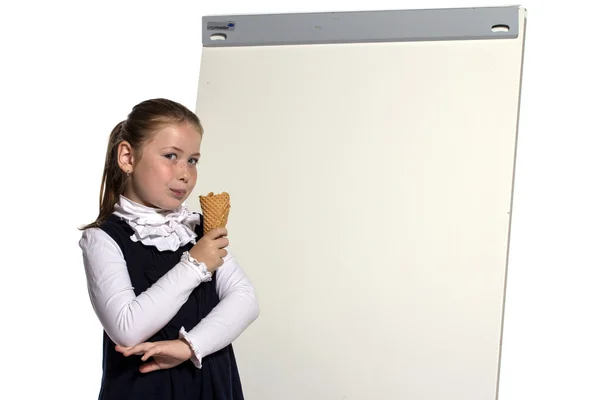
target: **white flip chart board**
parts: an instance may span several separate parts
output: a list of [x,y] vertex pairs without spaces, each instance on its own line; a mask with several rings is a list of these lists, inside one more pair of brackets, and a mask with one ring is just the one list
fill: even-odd
[[[385,399],[454,400],[496,400],[501,356],[503,315],[526,13],[525,8],[512,7],[203,17],[204,34],[196,111],[205,128],[196,195],[228,190],[233,200],[229,224],[231,247],[256,288],[261,307],[261,317],[234,343],[247,400]],[[188,205],[200,210],[194,199]]]

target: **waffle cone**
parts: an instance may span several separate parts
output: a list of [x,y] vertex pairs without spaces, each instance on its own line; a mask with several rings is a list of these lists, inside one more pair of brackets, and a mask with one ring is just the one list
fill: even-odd
[[204,219],[203,229],[204,235],[213,228],[222,227],[226,227],[227,222],[230,209],[230,195],[226,192],[216,195],[211,191],[207,196],[199,196],[202,212]]

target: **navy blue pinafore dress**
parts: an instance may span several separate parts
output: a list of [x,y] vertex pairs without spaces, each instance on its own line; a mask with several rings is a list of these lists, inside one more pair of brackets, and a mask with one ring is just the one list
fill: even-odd
[[[140,356],[124,356],[115,350],[115,344],[104,331],[103,342],[103,372],[99,400],[243,400],[242,387],[232,346],[230,345],[202,359],[202,368],[196,368],[191,361],[187,361],[174,368],[142,374],[138,369],[143,363]],[[190,243],[174,251],[160,251],[155,247],[132,241],[129,237],[134,233],[129,224],[112,214],[100,227],[120,246],[126,261],[128,270],[136,296],[145,291],[169,270],[179,262],[183,252],[188,250],[194,245]],[[202,283],[194,289],[189,298],[167,325],[148,340],[149,342],[178,339],[181,326],[189,331],[203,319],[219,302],[216,287],[216,274],[211,281]],[[202,218],[196,229],[199,239],[202,235]]]

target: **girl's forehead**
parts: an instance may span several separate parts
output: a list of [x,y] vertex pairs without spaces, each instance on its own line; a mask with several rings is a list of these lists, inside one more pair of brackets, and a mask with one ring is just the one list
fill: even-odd
[[155,134],[151,141],[147,145],[155,147],[166,147],[173,146],[181,148],[185,150],[186,148],[192,150],[197,149],[199,147],[201,140],[201,134],[190,124],[187,123],[183,124],[171,124],[161,127]]

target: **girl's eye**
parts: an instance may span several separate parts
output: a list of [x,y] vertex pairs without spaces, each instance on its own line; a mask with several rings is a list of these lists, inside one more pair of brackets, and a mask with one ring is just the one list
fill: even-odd
[[189,160],[189,163],[192,165],[197,165],[198,161],[200,161],[196,158],[193,158]]
[[170,154],[165,155],[166,158],[172,160],[176,159],[176,155],[174,153],[170,153]]

